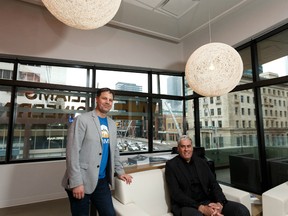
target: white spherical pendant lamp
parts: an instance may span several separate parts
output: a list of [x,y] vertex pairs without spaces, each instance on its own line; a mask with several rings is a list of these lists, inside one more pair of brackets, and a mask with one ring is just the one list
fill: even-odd
[[67,25],[78,29],[87,30],[98,28],[108,23],[116,14],[121,4],[121,0],[42,0],[43,3],[48,10],[59,20]]
[[241,57],[237,51],[232,47],[226,44],[222,43],[210,43],[202,46],[192,53],[188,60],[186,64],[185,73],[186,79],[191,89],[200,95],[210,97],[223,95],[231,91],[239,82],[242,76],[243,70],[243,63]]

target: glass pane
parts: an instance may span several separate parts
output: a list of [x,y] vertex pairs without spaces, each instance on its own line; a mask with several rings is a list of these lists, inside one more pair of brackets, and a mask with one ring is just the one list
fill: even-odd
[[288,166],[288,135],[287,130],[288,126],[287,117],[287,108],[288,84],[282,84],[275,86],[270,86],[261,88],[262,96],[262,104],[263,118],[265,137],[266,152],[269,177],[270,182],[272,187],[276,186],[287,181],[288,177],[288,172],[287,174]]
[[160,94],[172,95],[179,96],[183,96],[182,89],[182,77],[180,76],[176,76],[160,75]]
[[139,73],[123,72],[115,71],[97,70],[96,73],[97,88],[101,88],[106,87],[116,90],[130,91],[137,92],[142,92],[147,93],[148,91],[148,75],[145,73]]
[[288,75],[288,50],[287,46],[288,30],[286,30],[274,36],[273,36],[258,43],[257,48],[258,46],[259,65],[261,66],[260,77],[262,79],[268,79],[285,76]]
[[12,80],[13,70],[14,64],[10,63],[0,62],[0,79],[3,79]]
[[183,132],[183,103],[182,101],[162,99],[154,99],[152,104],[155,104],[155,111],[153,121],[154,129],[153,127],[154,133],[154,139],[153,144],[154,150],[171,150],[172,148],[177,146],[177,142],[178,138]]
[[91,74],[91,70],[83,68],[76,68],[62,67],[42,65],[29,65],[19,64],[19,70],[17,76],[17,80],[33,82],[37,82],[55,84],[86,87],[91,87]]
[[243,70],[244,70],[241,81],[240,80],[239,84],[243,84],[252,82],[253,81],[252,76],[252,67],[251,54],[250,47],[244,49],[239,51],[239,53],[242,59],[243,63]]
[[205,147],[207,157],[213,160],[217,169],[217,180],[232,184],[236,187],[253,192],[261,192],[260,175],[258,155],[258,149],[255,112],[254,95],[252,90],[244,90],[246,91],[234,92],[218,97],[207,97],[199,99],[201,129],[200,132],[201,146]]
[[159,75],[155,74],[152,74],[152,90],[153,88],[152,93],[155,94],[159,94],[160,93],[159,84],[158,86],[159,82],[158,81]]
[[135,152],[148,152],[148,136],[147,131],[148,133],[147,123],[148,115],[147,98],[139,97],[123,96],[119,96],[115,95],[113,110],[112,108],[108,115],[111,116],[116,123],[117,127],[117,132],[118,138],[117,143],[120,153]]
[[[10,111],[9,113],[10,106],[10,104],[11,92],[10,87],[0,86],[0,95],[1,99],[0,106],[0,161],[5,161],[7,142],[8,128],[9,120]],[[13,152],[16,152],[17,150],[18,149],[13,149]]]
[[[185,121],[187,131],[186,134],[191,138],[194,145],[195,145],[195,128],[194,111],[194,105],[193,100],[187,100],[186,103],[186,123]],[[201,125],[200,126],[201,128]]]
[[76,93],[69,92],[21,88],[17,91],[16,108],[16,122],[14,126],[13,143],[13,148],[19,149],[16,159],[50,158],[57,157],[65,157],[66,139],[67,129],[70,123],[72,122],[75,115],[85,112],[91,109],[88,104],[91,104],[91,96],[86,93]]
[[186,96],[191,95],[193,95],[193,91],[191,87],[189,85],[186,79],[186,76],[184,82],[185,80],[185,94]]

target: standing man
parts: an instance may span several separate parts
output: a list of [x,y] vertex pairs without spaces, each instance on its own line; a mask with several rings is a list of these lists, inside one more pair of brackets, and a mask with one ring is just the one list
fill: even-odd
[[250,216],[249,210],[243,205],[239,203],[227,200],[224,195],[221,188],[217,182],[208,165],[207,162],[193,154],[193,149],[192,140],[186,135],[184,135],[179,138],[178,145],[178,149],[179,155],[166,162],[165,175],[170,195],[172,211],[173,215],[178,216],[224,216]]
[[117,128],[114,121],[106,115],[112,107],[114,96],[114,92],[108,88],[102,88],[97,91],[96,101],[97,105],[95,110],[86,113],[78,116],[73,122],[68,131],[68,138],[66,150],[66,171],[62,183],[63,187],[65,188],[69,198],[72,216],[89,216],[89,205],[90,201],[94,204],[100,216],[115,216],[115,213],[112,201],[110,186],[114,189],[114,173],[119,178],[129,184],[131,183],[132,177],[124,172],[123,167],[120,161],[119,151],[117,145]]

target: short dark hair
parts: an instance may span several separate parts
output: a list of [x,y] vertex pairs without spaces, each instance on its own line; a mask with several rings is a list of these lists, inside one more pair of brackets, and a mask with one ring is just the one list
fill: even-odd
[[108,92],[112,94],[114,100],[115,92],[109,88],[105,87],[106,88],[102,88],[98,89],[97,94],[96,92],[96,97],[98,97],[104,92]]

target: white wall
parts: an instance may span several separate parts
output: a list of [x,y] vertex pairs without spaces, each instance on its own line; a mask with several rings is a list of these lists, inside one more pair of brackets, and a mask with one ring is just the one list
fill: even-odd
[[63,24],[51,15],[45,8],[16,0],[0,0],[0,54],[7,54],[60,59],[74,60],[89,62],[104,63],[120,65],[137,66],[148,68],[154,68],[181,71],[183,71],[183,62],[182,49],[181,45],[141,35],[136,35],[132,33],[105,26],[94,30],[80,30],[69,27]]
[[[220,42],[225,43],[232,46],[244,44],[244,42],[247,42],[259,35],[272,30],[288,22],[288,0],[249,0],[247,4],[238,9],[236,12],[232,12],[211,24],[211,42]],[[189,57],[196,49],[205,44],[210,42],[209,32],[208,25],[207,28],[204,28],[196,32],[188,38],[184,40],[183,45],[184,57],[185,62]]]
[[[65,26],[55,19],[46,11],[37,6],[13,0],[0,0],[0,54],[8,54],[61,59],[135,66],[183,71],[187,59],[194,50],[209,41],[208,29],[204,29],[195,33],[185,40],[183,44],[175,44],[107,27],[103,27],[97,30],[87,31],[76,30]],[[0,165],[0,208],[8,206],[17,205],[65,197],[66,195],[60,184],[65,167],[64,161],[56,162],[34,163]],[[226,19],[222,19],[212,25],[212,39],[232,45],[237,44],[250,38],[258,33],[276,26],[288,19],[288,0],[252,0],[250,5]]]
[[30,203],[39,202],[47,200],[51,200],[66,197],[66,193],[61,186],[61,181],[64,174],[65,168],[65,161],[54,161],[52,162],[46,162],[32,163],[18,164],[0,165],[0,208],[11,206],[20,205]]

